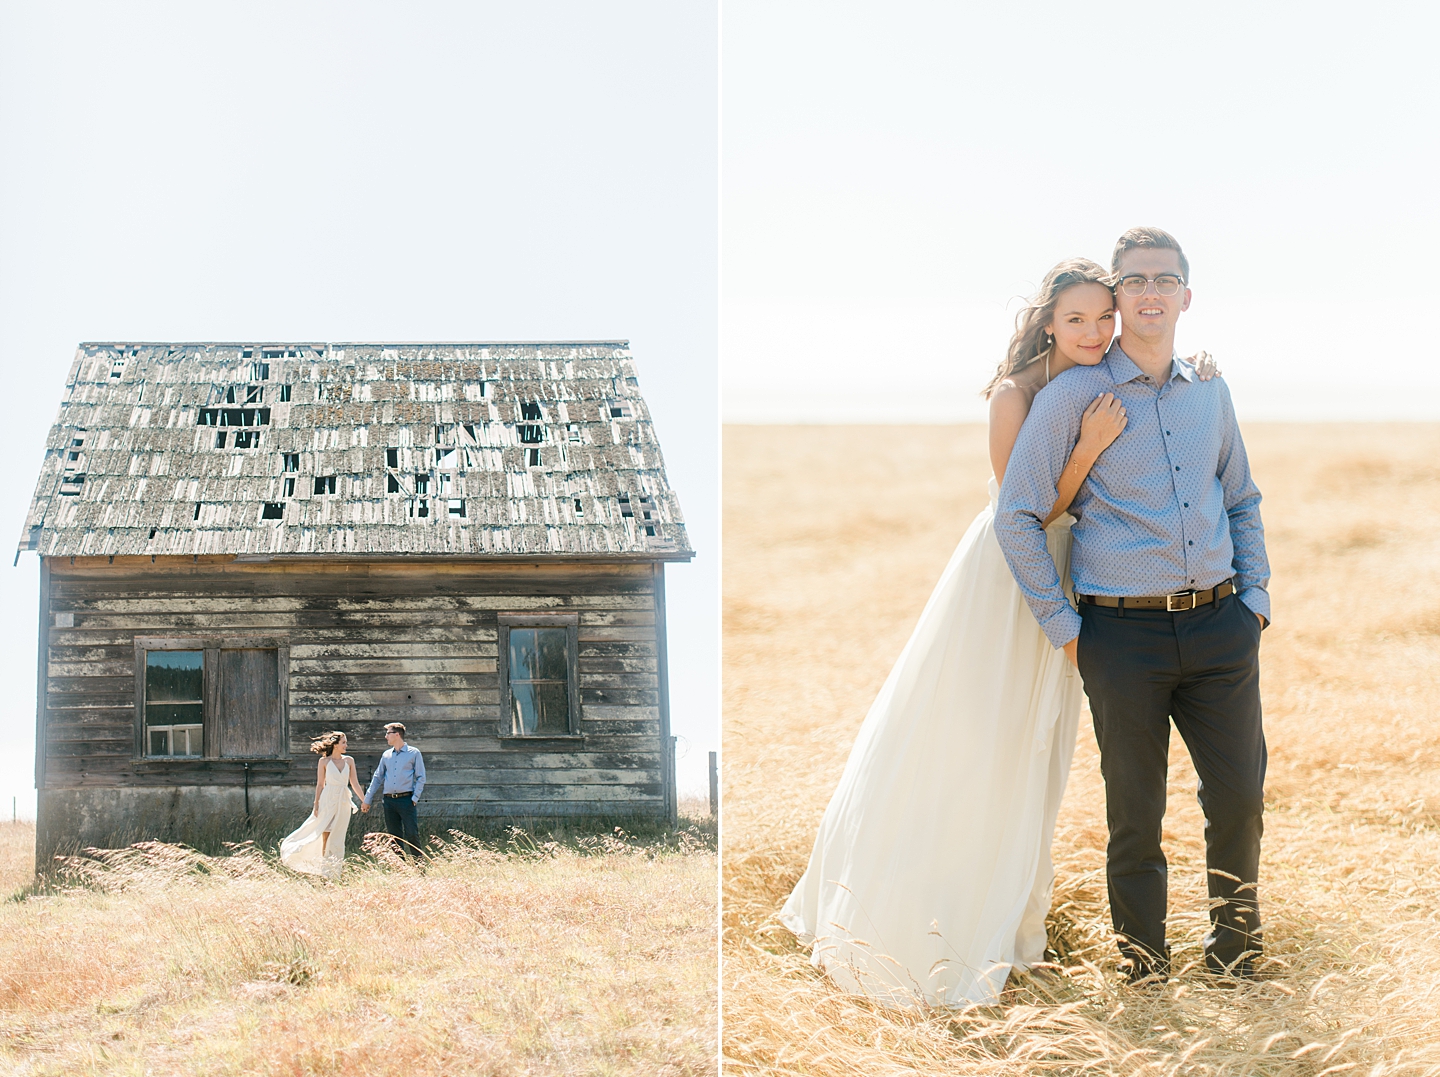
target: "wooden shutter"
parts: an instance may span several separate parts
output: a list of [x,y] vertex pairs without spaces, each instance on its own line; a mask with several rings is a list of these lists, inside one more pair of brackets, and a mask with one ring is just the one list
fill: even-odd
[[236,758],[264,758],[284,755],[278,649],[221,649],[220,656],[220,702],[218,720],[222,756]]

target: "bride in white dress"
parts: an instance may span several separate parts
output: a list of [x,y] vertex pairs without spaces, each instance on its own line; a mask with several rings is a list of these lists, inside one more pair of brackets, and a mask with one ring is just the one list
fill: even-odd
[[350,788],[363,799],[364,794],[359,784],[354,759],[345,754],[348,744],[346,734],[337,731],[324,734],[312,740],[311,751],[319,755],[314,806],[311,814],[300,827],[280,842],[280,861],[293,870],[338,879],[343,866],[345,837],[351,817],[357,809],[350,795]]
[[[1078,258],[1053,267],[1018,320],[1006,359],[989,386],[990,507],[977,516],[955,550],[905,647],[868,712],[818,833],[808,866],[782,910],[781,922],[812,948],[812,960],[843,988],[893,1005],[990,1003],[997,999],[1012,968],[1024,969],[1043,959],[1053,874],[1049,849],[1074,747],[1083,684],[1062,650],[1052,648],[1029,610],[994,537],[992,516],[1009,455],[1036,394],[1066,368],[1100,363],[1115,332],[1114,301],[1103,267]],[[1117,398],[1105,393],[1088,408],[1046,529],[1050,550],[1067,589],[1071,516],[1064,513],[1099,454],[1122,432],[1127,418]]]

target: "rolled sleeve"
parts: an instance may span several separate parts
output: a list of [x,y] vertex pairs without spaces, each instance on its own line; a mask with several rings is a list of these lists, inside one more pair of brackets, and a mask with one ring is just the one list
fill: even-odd
[[1073,408],[1059,381],[1038,395],[1016,441],[1007,466],[994,521],[997,541],[1034,617],[1053,646],[1059,648],[1079,636],[1081,620],[1065,596],[1056,566],[1047,545],[1043,522],[1055,504],[1058,481],[1078,433],[1080,409]]

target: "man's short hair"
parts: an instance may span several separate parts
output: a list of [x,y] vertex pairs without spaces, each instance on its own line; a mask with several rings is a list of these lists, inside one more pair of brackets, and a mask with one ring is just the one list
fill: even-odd
[[1117,241],[1112,254],[1111,267],[1112,274],[1118,277],[1122,256],[1129,250],[1138,248],[1161,249],[1171,249],[1177,253],[1182,275],[1188,285],[1190,278],[1190,274],[1188,261],[1178,241],[1169,233],[1157,228],[1149,227],[1136,227],[1126,231]]
[[399,734],[403,739],[406,735],[406,728],[404,724],[397,722],[386,723],[384,729],[386,734],[393,733]]

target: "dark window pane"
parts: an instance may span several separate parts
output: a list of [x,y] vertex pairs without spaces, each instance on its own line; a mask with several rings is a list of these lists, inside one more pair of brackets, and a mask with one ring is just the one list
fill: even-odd
[[203,698],[203,651],[148,651],[146,659],[146,702],[201,702]]
[[511,680],[566,680],[568,676],[567,633],[565,628],[515,628],[510,629],[509,676]]
[[568,705],[568,694],[565,684],[545,683],[511,684],[513,728],[518,734],[569,734]]
[[153,756],[169,756],[168,731],[162,730],[151,730],[149,738],[149,754]]
[[185,725],[189,724],[200,725],[203,721],[203,704],[170,704],[166,703],[152,704],[146,706],[146,725],[153,726]]

